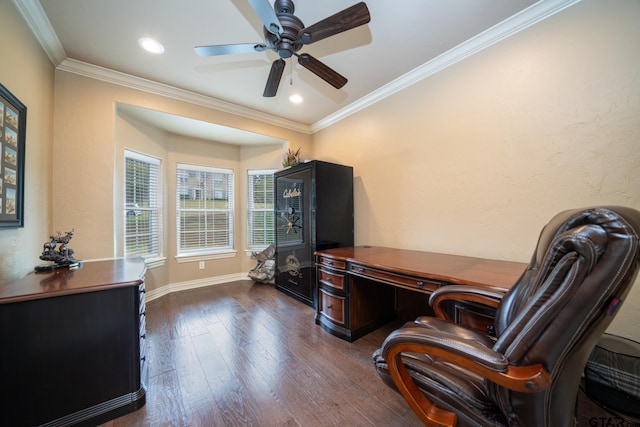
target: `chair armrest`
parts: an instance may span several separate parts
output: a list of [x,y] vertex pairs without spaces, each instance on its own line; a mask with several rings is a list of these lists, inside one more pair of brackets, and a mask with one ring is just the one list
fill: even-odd
[[[433,329],[426,328],[419,324],[413,325],[408,324],[403,327],[391,333],[382,345],[382,355],[387,361],[390,371],[399,370],[402,364],[400,356],[402,352],[409,352],[422,353],[457,365],[500,385],[515,391],[524,392],[538,392],[548,387],[551,383],[550,376],[541,364],[537,364],[526,366],[511,366],[504,355],[487,346],[479,340],[473,339],[460,338],[454,333],[447,332],[443,333]],[[443,321],[439,319],[432,319],[436,321]]]
[[460,365],[471,371],[475,372],[492,381],[514,390],[528,392],[536,392],[549,387],[551,382],[549,375],[540,364],[522,367],[508,366],[504,373],[489,369],[482,365],[471,362],[454,353],[428,345],[413,343],[399,343],[390,347],[386,353],[386,359],[389,373],[398,390],[421,420],[428,426],[442,427],[446,426],[455,427],[457,417],[454,413],[443,410],[434,405],[420,390],[402,361],[402,352],[409,352],[427,353]]
[[[454,426],[457,418],[455,414],[439,408],[427,399],[413,379],[402,360],[402,354],[406,352],[425,354],[456,365],[475,373],[495,383],[516,391],[533,393],[548,388],[551,383],[550,375],[541,364],[526,366],[510,366],[505,356],[474,339],[459,338],[451,331],[443,333],[418,325],[408,324],[388,335],[381,349],[381,355],[386,361],[389,373],[398,390],[421,420],[428,426]],[[437,323],[446,321],[433,318]]]
[[497,308],[501,300],[504,295],[504,291],[492,288],[484,288],[461,285],[447,285],[435,290],[430,297],[429,302],[437,317],[445,320],[452,321],[449,315],[443,307],[443,303],[446,301],[471,302],[478,303],[493,308]]

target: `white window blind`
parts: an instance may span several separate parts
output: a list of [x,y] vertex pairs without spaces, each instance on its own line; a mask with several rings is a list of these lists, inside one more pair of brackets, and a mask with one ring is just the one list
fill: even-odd
[[234,170],[193,165],[177,164],[177,234],[178,254],[223,252],[234,248]]
[[248,244],[250,249],[260,249],[265,247],[274,242],[274,174],[275,170],[248,170]]
[[152,257],[160,256],[161,217],[160,186],[160,160],[143,154],[125,150],[125,201],[123,209],[125,220],[124,232],[125,236],[124,253],[125,257],[135,256]]

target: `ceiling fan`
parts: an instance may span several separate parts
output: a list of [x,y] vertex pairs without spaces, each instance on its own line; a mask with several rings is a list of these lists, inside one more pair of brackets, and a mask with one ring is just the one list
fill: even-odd
[[296,56],[300,65],[314,73],[337,89],[342,88],[347,82],[346,78],[317,59],[306,53],[297,53],[304,46],[365,24],[370,21],[369,11],[365,3],[361,2],[334,14],[306,28],[302,21],[294,15],[294,3],[290,0],[275,0],[273,8],[268,0],[249,0],[250,4],[262,21],[265,43],[252,43],[200,46],[195,47],[196,53],[202,56],[210,56],[254,52],[261,52],[269,49],[277,52],[280,57],[272,63],[271,68],[263,94],[264,97],[272,97],[276,95],[285,66],[285,59]]

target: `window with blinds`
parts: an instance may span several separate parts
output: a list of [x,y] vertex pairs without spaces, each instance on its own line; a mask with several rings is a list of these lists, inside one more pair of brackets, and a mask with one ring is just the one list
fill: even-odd
[[140,256],[147,258],[160,257],[161,220],[160,160],[143,154],[125,150],[125,198],[123,212],[125,219],[124,253],[125,257]]
[[263,249],[274,241],[274,170],[248,170],[248,245],[250,249]]
[[234,248],[234,177],[233,170],[193,165],[177,164],[177,187],[176,191],[177,205],[177,243],[177,254],[225,252]]

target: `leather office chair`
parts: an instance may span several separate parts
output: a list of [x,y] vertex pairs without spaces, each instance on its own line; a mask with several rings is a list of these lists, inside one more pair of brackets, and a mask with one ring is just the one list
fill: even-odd
[[[566,427],[574,425],[574,407],[581,376],[591,351],[612,320],[634,281],[640,264],[640,212],[625,207],[596,207],[562,212],[556,216],[543,228],[535,251],[528,267],[513,287],[505,294],[462,286],[445,286],[434,292],[429,301],[438,317],[421,317],[392,332],[373,356],[376,369],[385,383],[399,391],[426,425],[441,426],[525,426]],[[450,321],[446,308],[448,300],[465,300],[497,307],[493,328],[494,336],[467,329]]]

